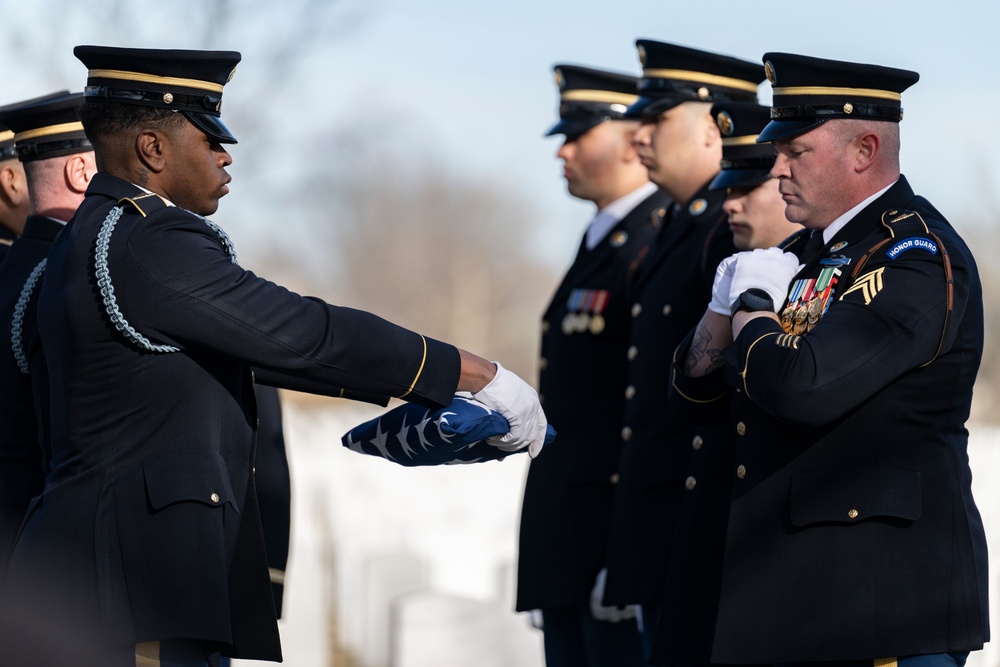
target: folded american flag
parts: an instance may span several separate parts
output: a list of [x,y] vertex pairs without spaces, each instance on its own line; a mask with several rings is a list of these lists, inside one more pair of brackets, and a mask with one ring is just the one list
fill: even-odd
[[[446,464],[466,464],[502,459],[509,454],[486,442],[486,438],[505,435],[509,429],[507,420],[494,410],[466,395],[458,394],[447,407],[434,410],[410,403],[394,408],[381,416],[354,427],[342,437],[342,444],[353,451],[383,458],[404,466],[428,466]],[[550,443],[555,438],[555,431],[550,424],[547,429],[545,443]]]

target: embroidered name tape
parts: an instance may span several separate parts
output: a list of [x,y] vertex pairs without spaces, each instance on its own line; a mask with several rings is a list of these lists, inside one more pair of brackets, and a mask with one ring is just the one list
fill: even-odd
[[886,252],[886,256],[894,260],[902,253],[911,249],[920,249],[936,255],[938,251],[938,247],[932,240],[922,237],[912,237],[901,240]]

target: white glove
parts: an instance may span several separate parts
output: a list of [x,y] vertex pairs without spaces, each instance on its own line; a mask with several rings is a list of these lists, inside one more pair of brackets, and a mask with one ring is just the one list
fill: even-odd
[[724,316],[729,317],[731,313],[730,289],[736,263],[737,253],[722,260],[717,268],[712,290],[712,297],[707,309]]
[[510,430],[506,435],[487,438],[487,443],[507,452],[514,452],[527,447],[530,457],[535,458],[542,449],[546,432],[547,422],[536,391],[517,375],[505,369],[497,362],[493,362],[497,368],[496,375],[484,388],[472,395],[474,399],[495,410],[508,421]]
[[638,605],[631,605],[622,607],[616,606],[604,606],[603,601],[607,572],[607,568],[603,568],[597,575],[590,597],[590,607],[592,616],[597,620],[615,623],[636,617]]
[[763,289],[771,296],[776,314],[780,310],[787,295],[790,281],[798,270],[800,260],[793,254],[774,247],[737,253],[734,274],[730,285],[729,300],[730,306],[744,292],[751,288]]

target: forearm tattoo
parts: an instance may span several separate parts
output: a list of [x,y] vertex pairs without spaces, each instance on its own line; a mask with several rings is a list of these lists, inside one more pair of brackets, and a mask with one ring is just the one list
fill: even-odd
[[723,365],[724,350],[710,346],[713,338],[711,333],[703,322],[699,322],[689,348],[685,364],[685,374],[691,376],[695,368],[707,357],[707,365],[702,374],[708,374],[722,367]]

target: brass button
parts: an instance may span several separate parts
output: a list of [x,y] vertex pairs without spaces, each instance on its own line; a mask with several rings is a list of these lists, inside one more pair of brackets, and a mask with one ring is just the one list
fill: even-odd
[[630,401],[636,394],[636,389],[633,385],[629,385],[625,391],[625,398]]
[[692,441],[692,446],[694,450],[699,450],[703,444],[703,439],[700,435],[696,435]]
[[638,348],[634,345],[628,347],[627,356],[630,361],[635,360],[638,355]]
[[213,503],[217,503],[220,501],[220,497],[217,493],[213,492],[210,497],[210,498]]
[[631,313],[632,317],[635,318],[641,315],[643,309],[641,303],[636,303],[632,306]]
[[543,334],[549,332],[550,326],[549,322],[547,320],[543,320],[542,322],[541,329]]
[[740,479],[744,479],[746,475],[747,471],[745,466],[741,464],[741,465],[738,466],[737,471],[737,477]]
[[539,360],[539,369],[544,371],[547,367],[548,366],[548,362],[546,358],[544,357],[540,357]]
[[689,491],[693,490],[696,486],[697,482],[696,478],[693,476],[689,476],[685,481],[685,488]]
[[859,515],[859,513],[857,509],[851,508],[848,513],[848,517],[851,519],[856,519]]
[[665,304],[662,309],[662,314],[665,316],[669,316],[672,311],[672,306],[669,304]]
[[738,435],[744,436],[746,432],[746,426],[744,422],[741,421],[737,423],[736,428]]
[[623,441],[629,441],[632,435],[632,430],[630,427],[626,426],[622,428],[621,435]]
[[619,473],[615,473],[611,474],[609,480],[611,484],[618,484],[620,479]]

